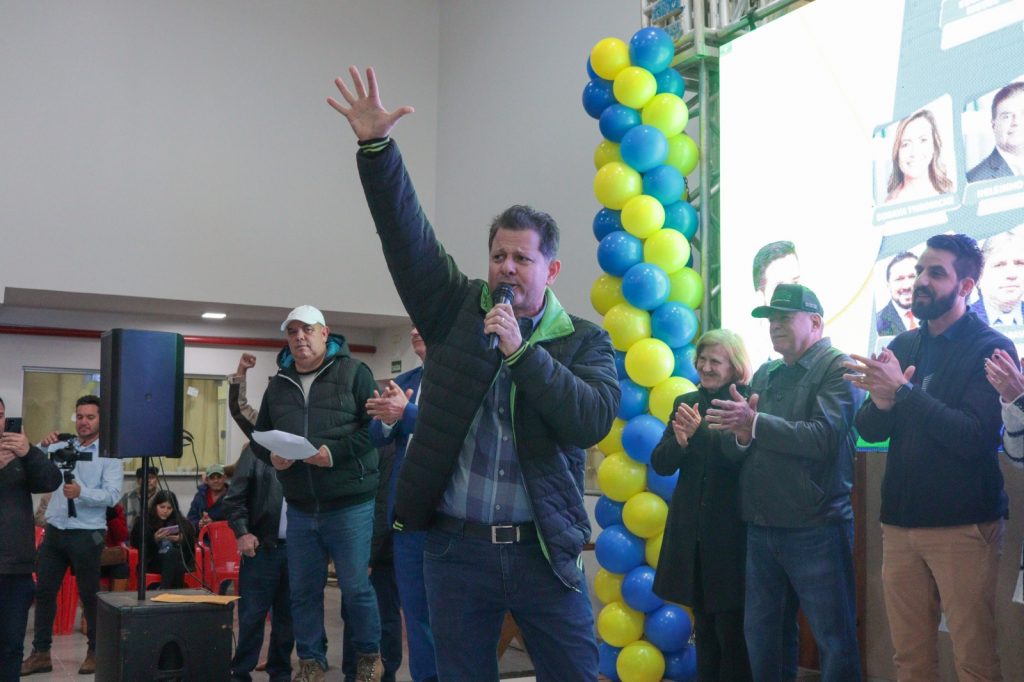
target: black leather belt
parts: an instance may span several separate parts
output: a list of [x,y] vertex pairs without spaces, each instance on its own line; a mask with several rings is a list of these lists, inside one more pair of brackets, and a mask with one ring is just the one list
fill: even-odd
[[434,527],[440,530],[473,538],[486,540],[494,544],[507,544],[533,542],[537,542],[537,534],[535,524],[531,522],[519,524],[490,525],[471,522],[445,515],[439,514],[435,517]]

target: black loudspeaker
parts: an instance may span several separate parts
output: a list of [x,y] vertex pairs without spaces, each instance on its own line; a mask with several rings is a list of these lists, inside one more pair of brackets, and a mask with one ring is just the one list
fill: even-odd
[[101,456],[123,458],[154,456],[165,457],[182,457],[182,441],[184,369],[184,340],[181,335],[167,332],[113,329],[101,335],[101,405],[100,438]]
[[232,650],[233,604],[152,602],[152,597],[164,593],[180,595],[209,595],[203,590],[167,590],[150,593],[147,599],[140,602],[135,592],[102,592],[98,594],[96,642],[96,682],[221,682],[229,679]]

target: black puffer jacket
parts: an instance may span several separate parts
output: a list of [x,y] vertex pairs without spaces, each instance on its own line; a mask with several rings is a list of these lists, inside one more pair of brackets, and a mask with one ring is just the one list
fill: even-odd
[[[416,429],[400,473],[396,498],[396,522],[411,530],[429,528],[474,418],[502,363],[498,353],[489,349],[482,320],[493,303],[485,281],[468,279],[443,249],[421,209],[397,147],[392,141],[381,153],[358,155],[359,168],[367,200],[383,245],[384,254],[401,299],[429,349],[430,362],[425,365]],[[530,504],[548,559],[556,575],[568,586],[579,590],[583,580],[580,553],[591,532],[583,501],[584,449],[599,441],[609,430],[620,400],[612,347],[605,332],[595,325],[565,312],[549,289],[544,316],[528,342],[528,347],[509,369],[513,383],[510,403],[517,452]]]
[[[371,419],[364,406],[377,386],[368,367],[351,357],[344,337],[332,333],[328,340],[326,356],[310,387],[308,401],[304,395],[292,355],[286,346],[278,355],[279,372],[268,384],[258,415],[255,431],[279,430],[306,437],[315,448],[325,445],[331,450],[333,465],[329,469],[298,462],[277,474],[289,505],[307,513],[331,511],[373,500],[378,485],[378,454],[369,441],[368,426]],[[270,451],[254,441],[250,445],[257,458],[270,465]]]
[[31,574],[35,569],[35,549],[33,512],[31,494],[52,492],[61,485],[62,476],[59,470],[38,447],[32,447],[24,457],[16,457],[0,470],[0,532],[0,574]]

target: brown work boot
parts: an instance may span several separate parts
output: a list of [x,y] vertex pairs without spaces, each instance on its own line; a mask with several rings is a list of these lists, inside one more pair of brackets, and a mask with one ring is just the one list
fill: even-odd
[[379,654],[375,653],[371,654],[359,654],[357,662],[356,682],[379,682],[380,678],[380,669],[382,666]]
[[326,673],[315,660],[299,660],[299,670],[291,682],[325,682],[326,678]]
[[95,651],[88,651],[86,657],[78,670],[78,674],[83,675],[90,674],[94,674],[96,670]]
[[52,672],[52,667],[51,656],[49,651],[33,651],[29,657],[22,663],[20,674],[22,676],[30,675],[35,673]]

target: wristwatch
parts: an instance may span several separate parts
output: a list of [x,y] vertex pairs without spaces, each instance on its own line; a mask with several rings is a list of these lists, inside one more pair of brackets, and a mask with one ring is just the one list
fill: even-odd
[[913,390],[913,386],[910,382],[902,384],[895,392],[894,397],[894,403],[900,403],[907,399]]
[[1013,405],[1024,413],[1024,394],[1023,394],[1013,401]]

